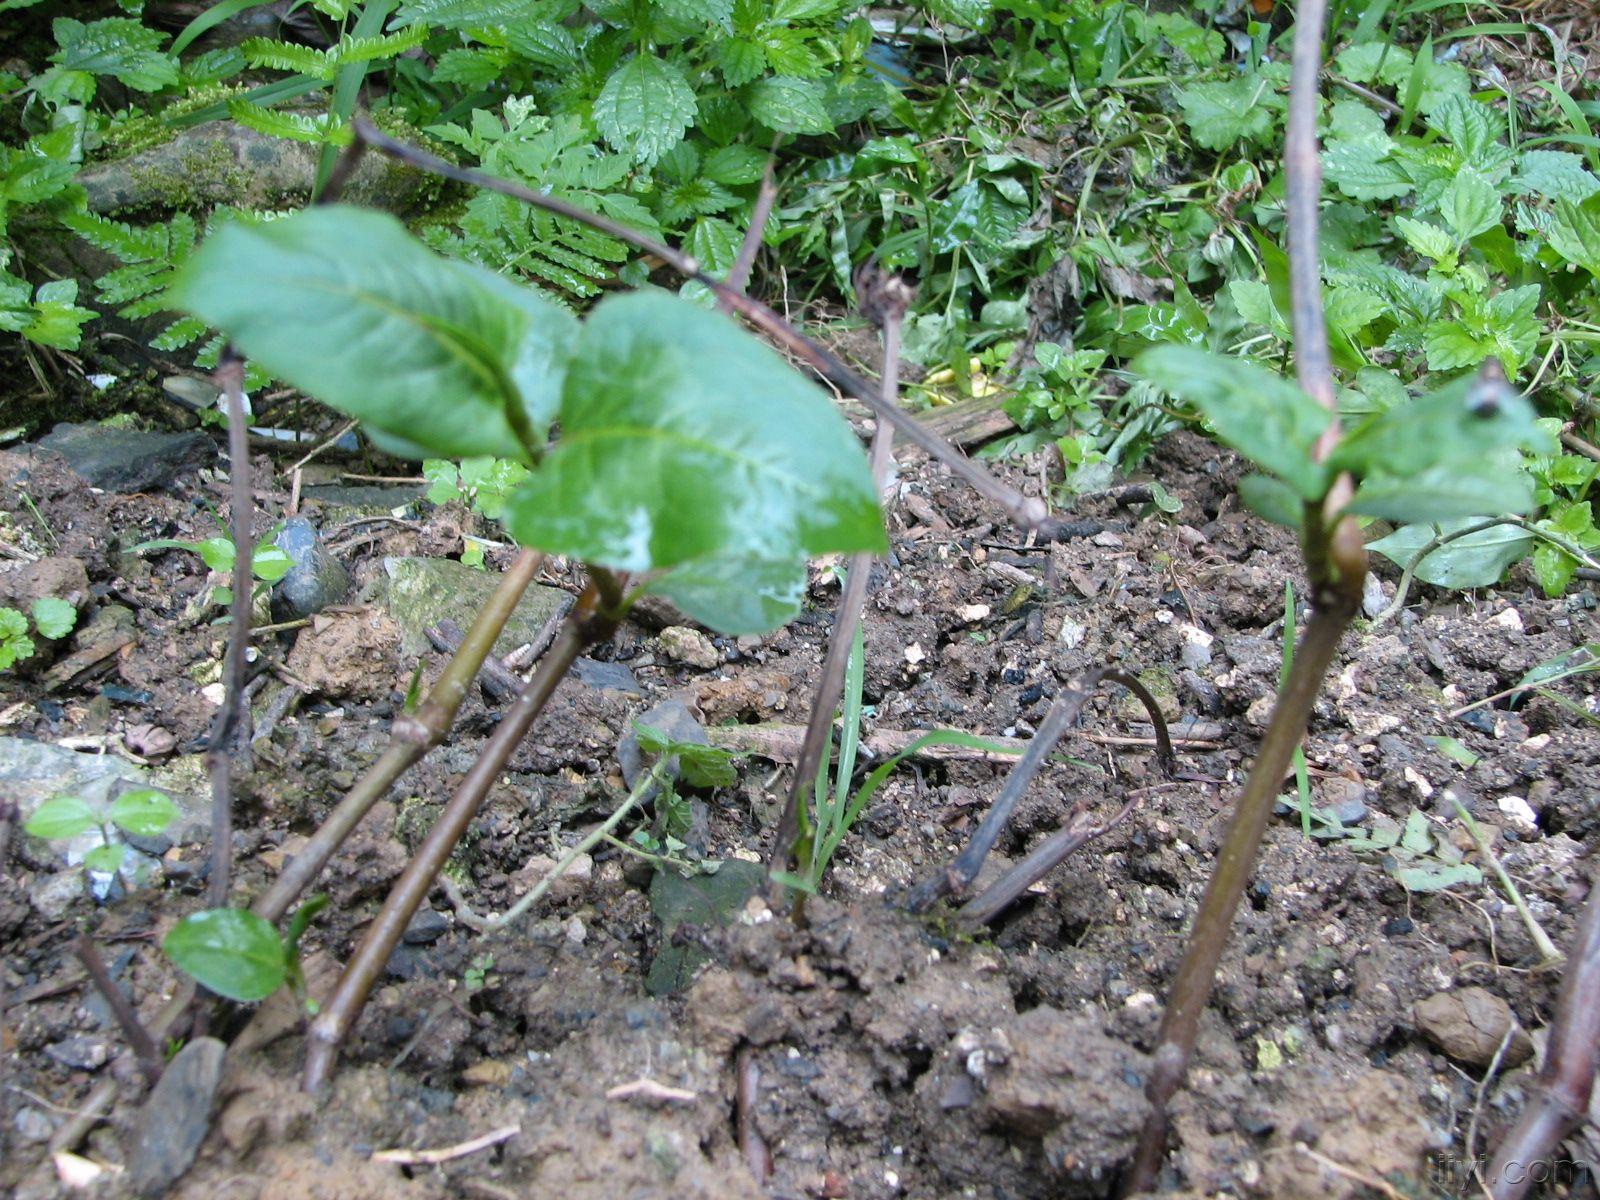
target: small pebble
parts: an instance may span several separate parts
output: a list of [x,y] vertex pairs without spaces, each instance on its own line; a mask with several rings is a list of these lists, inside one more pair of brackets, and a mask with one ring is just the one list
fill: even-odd
[[1391,918],[1383,924],[1383,933],[1387,936],[1392,937],[1401,936],[1413,932],[1415,926],[1413,921],[1408,917],[1401,916]]

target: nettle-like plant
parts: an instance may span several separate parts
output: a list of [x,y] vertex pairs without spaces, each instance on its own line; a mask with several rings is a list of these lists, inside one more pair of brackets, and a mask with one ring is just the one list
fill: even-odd
[[[438,257],[385,214],[330,205],[266,224],[226,226],[200,247],[172,286],[174,298],[266,369],[363,423],[379,443],[417,457],[490,457],[520,464],[528,474],[506,498],[502,520],[527,551],[467,638],[484,649],[537,566],[537,551],[586,563],[591,581],[566,625],[415,856],[313,1031],[307,1084],[318,1085],[392,945],[388,935],[405,927],[512,751],[581,649],[610,635],[634,598],[654,591],[714,630],[735,634],[769,631],[798,613],[812,555],[881,551],[886,545],[872,473],[848,425],[820,391],[727,317],[665,292],[639,291],[605,299],[582,321],[561,306],[480,267]],[[286,913],[294,891],[280,887],[248,914],[188,918],[236,935],[236,950],[269,945],[270,922]],[[437,741],[476,670],[476,663],[440,684],[418,714],[430,731],[412,742]],[[398,770],[415,760],[401,747]]]

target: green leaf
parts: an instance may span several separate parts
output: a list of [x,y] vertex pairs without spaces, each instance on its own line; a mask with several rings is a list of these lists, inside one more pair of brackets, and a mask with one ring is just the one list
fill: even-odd
[[1426,222],[1403,216],[1395,216],[1394,226],[1411,248],[1421,255],[1439,261],[1455,261],[1458,244],[1446,231]]
[[1350,198],[1361,201],[1394,199],[1414,191],[1415,183],[1396,162],[1389,160],[1387,145],[1364,141],[1336,141],[1329,144],[1322,155],[1326,180]]
[[52,640],[62,638],[72,631],[77,621],[77,610],[70,602],[56,597],[42,597],[34,601],[31,610],[35,626],[41,635]]
[[966,29],[980,32],[987,29],[992,12],[992,0],[928,0],[927,9],[940,21],[951,23]]
[[[1533,536],[1513,525],[1499,525],[1456,539],[1429,553],[1418,566],[1415,577],[1423,582],[1441,587],[1460,589],[1490,586],[1498,582],[1507,568],[1527,555],[1533,544]],[[1433,525],[1408,525],[1368,544],[1368,549],[1380,553],[1402,568],[1408,566],[1419,551],[1442,532],[1449,533],[1475,522],[1464,518]]]
[[773,76],[760,81],[749,93],[749,106],[751,114],[764,125],[777,132],[818,134],[830,132],[835,126],[825,107],[823,87],[815,81],[779,76]]
[[1511,512],[1525,512],[1534,505],[1531,481],[1512,464],[1487,461],[1442,463],[1405,478],[1385,476],[1363,481],[1346,511],[1400,522],[1421,522]]
[[1600,278],[1600,196],[1595,196],[1580,205],[1568,200],[1558,200],[1547,234],[1550,246],[1567,261],[1581,266],[1596,278]]
[[643,51],[612,72],[593,104],[593,116],[600,133],[614,148],[641,163],[651,164],[679,143],[697,111],[696,96],[677,65]]
[[91,871],[114,874],[120,870],[126,858],[127,846],[121,843],[111,843],[98,846],[88,851],[83,858],[83,866]]
[[1330,422],[1329,414],[1294,384],[1251,363],[1187,347],[1159,346],[1138,356],[1134,369],[1159,387],[1198,408],[1224,442],[1290,486],[1302,499],[1318,499],[1325,492],[1329,476],[1310,458],[1313,445]]
[[245,910],[226,908],[199,912],[181,920],[163,942],[163,949],[176,965],[216,994],[244,1003],[258,1001],[272,994],[285,981],[287,965],[283,944],[271,923]]
[[750,145],[739,143],[712,150],[706,154],[700,170],[703,177],[713,182],[729,186],[738,186],[757,182],[763,177],[768,155]]
[[293,561],[286,552],[275,546],[259,546],[253,552],[251,565],[252,573],[256,578],[266,582],[276,582],[285,576],[293,567]]
[[207,567],[214,571],[223,572],[232,570],[236,557],[235,547],[228,537],[219,535],[196,543],[177,543],[181,547],[197,550]]
[[648,590],[668,598],[687,615],[709,627],[733,636],[763,633],[782,626],[800,612],[806,590],[806,567],[800,560],[772,561],[708,558],[680,565],[650,583]]
[[1500,196],[1495,187],[1475,172],[1465,171],[1457,175],[1440,199],[1440,213],[1459,240],[1464,242],[1501,224],[1502,206]]
[[39,286],[35,294],[33,318],[21,330],[22,336],[38,344],[64,350],[76,350],[80,344],[82,325],[97,315],[94,311],[77,305],[78,283],[76,279],[52,280]]
[[794,561],[822,553],[881,549],[885,544],[873,485],[859,444],[823,394],[768,349],[724,317],[665,294],[641,292],[608,299],[599,305],[583,329],[562,396],[561,440],[510,501],[505,520],[522,543],[630,572],[657,570],[702,560],[753,562]]
[[1258,75],[1245,75],[1225,82],[1200,83],[1177,91],[1177,98],[1187,124],[1197,144],[1209,150],[1218,151],[1229,149],[1241,141],[1264,142],[1273,134],[1277,114],[1284,105],[1271,82]]
[[1394,872],[1397,881],[1410,892],[1429,893],[1443,890],[1458,884],[1478,885],[1482,883],[1482,873],[1476,866],[1464,864],[1428,863],[1396,868]]
[[1006,197],[995,185],[993,179],[974,179],[960,186],[934,208],[928,234],[936,251],[947,252],[959,247],[976,245],[989,251],[1000,249],[1013,238],[1029,213],[1029,204]]
[[160,834],[179,816],[179,809],[165,793],[155,789],[140,789],[122,794],[111,805],[108,815],[112,822],[130,834],[148,837]]
[[1250,510],[1266,520],[1292,528],[1299,528],[1304,522],[1304,500],[1295,489],[1275,478],[1258,474],[1248,474],[1241,479],[1238,485],[1239,498]]
[[330,405],[385,432],[448,458],[478,454],[525,460],[545,437],[558,402],[566,353],[575,336],[576,320],[563,309],[481,268],[441,258],[422,247],[390,215],[328,205],[260,225],[230,223],[212,236],[185,265],[172,289],[175,303],[223,331],[267,370]]
[[26,616],[21,612],[10,607],[0,606],[0,671],[8,668],[16,662],[30,658],[35,653],[35,646],[27,634],[28,625]]
[[1378,473],[1409,478],[1439,464],[1497,461],[1497,452],[1510,446],[1538,453],[1554,453],[1556,444],[1548,432],[1536,424],[1534,410],[1527,399],[1508,386],[1499,389],[1491,406],[1477,403],[1480,385],[1473,375],[1454,382],[1434,393],[1374,416],[1353,429],[1341,442],[1329,460],[1334,469],[1350,469],[1361,479]]
[[98,812],[81,798],[73,796],[58,796],[45,801],[24,824],[25,831],[34,836],[49,840],[70,839],[98,824]]
[[718,66],[728,87],[738,88],[758,78],[767,70],[766,52],[760,44],[737,38],[731,38],[719,43],[717,47]]
[[1565,200],[1579,205],[1600,191],[1600,179],[1587,169],[1581,156],[1569,152],[1530,150],[1521,154],[1517,161],[1517,170],[1509,185],[1518,192],[1550,200]]
[[87,24],[71,18],[61,17],[53,23],[53,33],[60,49],[49,58],[65,70],[112,76],[135,90],[149,92],[177,84],[179,77],[177,61],[159,50],[167,36],[128,18],[108,18]]

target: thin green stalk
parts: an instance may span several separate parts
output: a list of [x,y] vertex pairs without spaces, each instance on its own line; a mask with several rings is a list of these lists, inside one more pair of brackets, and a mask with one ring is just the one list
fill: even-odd
[[1521,917],[1544,963],[1551,964],[1560,962],[1563,957],[1530,910],[1516,885],[1499,861],[1482,829],[1454,794],[1450,793],[1449,798],[1459,818],[1468,831],[1483,858],[1487,861],[1513,905]]

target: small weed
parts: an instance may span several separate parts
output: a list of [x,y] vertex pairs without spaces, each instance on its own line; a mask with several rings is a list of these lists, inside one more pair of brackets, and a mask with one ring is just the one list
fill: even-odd
[[46,840],[66,842],[91,829],[98,829],[101,843],[84,854],[83,863],[88,870],[113,874],[121,870],[127,854],[128,846],[113,836],[112,827],[138,837],[154,837],[166,829],[179,815],[179,809],[165,793],[154,789],[141,789],[124,793],[107,806],[97,807],[76,796],[58,796],[44,802],[24,824],[27,833]]

